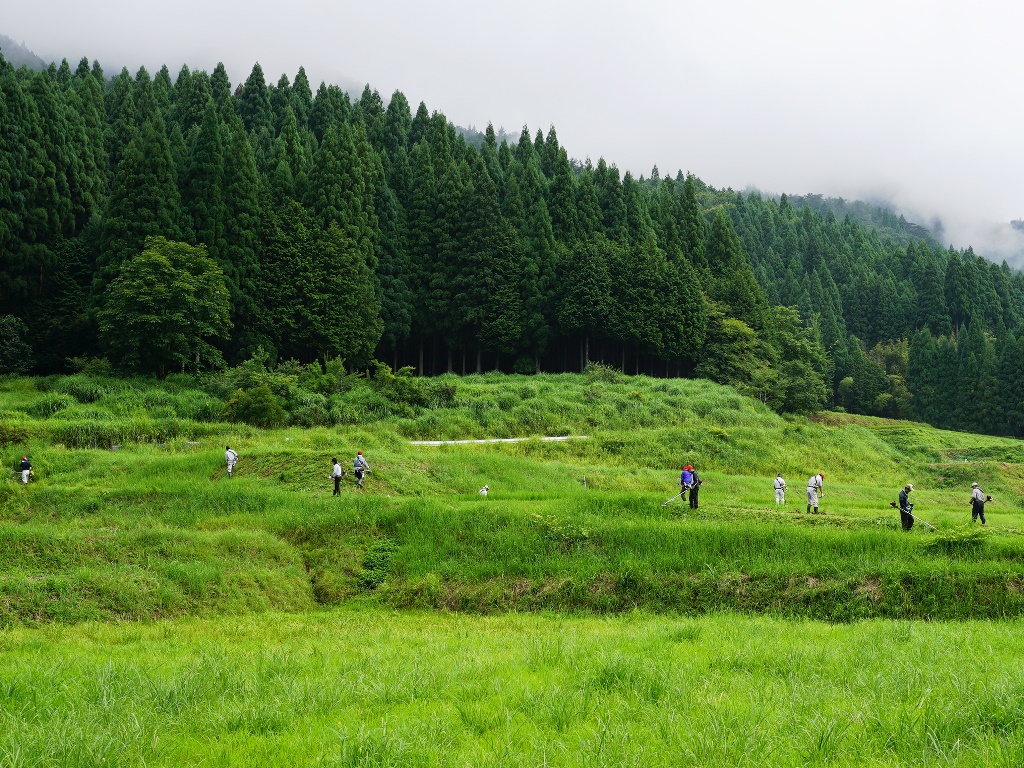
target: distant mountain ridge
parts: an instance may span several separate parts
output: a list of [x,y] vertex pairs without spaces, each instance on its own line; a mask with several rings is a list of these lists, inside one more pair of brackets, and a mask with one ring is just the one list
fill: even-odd
[[[916,240],[922,240],[932,247],[945,247],[949,244],[940,241],[941,231],[937,233],[922,225],[909,221],[892,206],[887,204],[828,197],[819,194],[787,195],[791,204],[798,208],[806,206],[823,216],[831,213],[840,221],[847,216],[863,225],[868,230],[877,232],[881,240],[897,243],[902,246]],[[771,194],[772,198],[779,199],[780,195]]]
[[23,44],[17,42],[8,36],[0,34],[0,51],[6,60],[17,68],[25,66],[34,71],[42,71],[48,67],[48,63],[29,49]]

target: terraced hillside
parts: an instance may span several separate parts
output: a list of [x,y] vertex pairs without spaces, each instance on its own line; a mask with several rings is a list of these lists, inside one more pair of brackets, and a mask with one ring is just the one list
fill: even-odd
[[[592,376],[487,376],[439,380],[443,401],[410,406],[357,387],[323,402],[347,417],[331,427],[261,429],[218,421],[226,396],[183,376],[161,382],[80,377],[2,380],[0,393],[4,466],[13,468],[23,452],[31,455],[37,477],[25,488],[13,473],[0,487],[0,620],[9,625],[309,609],[346,603],[483,612],[518,610],[651,611],[694,614],[724,609],[839,620],[863,617],[980,618],[1024,613],[1023,537],[1024,446],[1016,441],[934,430],[922,425],[828,414],[816,420],[780,417],[755,401],[706,382],[626,378],[600,371]],[[337,455],[348,466],[357,447],[365,451],[373,470],[362,491],[347,481],[340,498],[331,497],[330,458]],[[902,533],[889,503],[906,480],[915,483],[916,513],[939,528]],[[580,440],[429,447],[411,445],[413,440],[544,435],[586,435]],[[704,480],[699,511],[671,501],[682,463],[695,463]],[[971,527],[967,500],[972,479],[994,496],[986,531]],[[820,515],[807,515],[802,501],[805,479],[819,469],[827,474]],[[781,470],[792,489],[785,508],[774,506],[771,480]],[[242,455],[234,479],[224,475],[223,447],[228,442]]]

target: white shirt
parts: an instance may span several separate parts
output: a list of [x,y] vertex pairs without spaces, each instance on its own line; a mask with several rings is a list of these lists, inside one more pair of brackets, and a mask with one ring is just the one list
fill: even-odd
[[811,477],[808,482],[808,489],[821,490],[823,486],[822,478],[820,474]]
[[783,490],[786,486],[784,479],[780,476],[774,480],[774,486],[776,490]]
[[234,450],[228,449],[225,455],[227,463],[233,463],[237,462],[238,458],[237,454]]
[[979,487],[975,487],[972,491],[972,501],[976,501],[975,500],[983,502],[985,501],[985,497],[983,491]]

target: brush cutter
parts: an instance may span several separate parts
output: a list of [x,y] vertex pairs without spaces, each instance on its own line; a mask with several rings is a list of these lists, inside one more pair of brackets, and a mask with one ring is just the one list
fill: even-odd
[[671,502],[678,498],[680,498],[685,492],[686,491],[681,491],[680,493],[672,497],[666,501],[662,504],[663,507],[667,505]]
[[[911,505],[905,510],[900,511],[905,511],[915,520],[925,525],[934,531],[938,530],[933,525],[913,514],[912,511],[913,505]],[[894,508],[899,508],[897,501],[891,501],[890,506]]]

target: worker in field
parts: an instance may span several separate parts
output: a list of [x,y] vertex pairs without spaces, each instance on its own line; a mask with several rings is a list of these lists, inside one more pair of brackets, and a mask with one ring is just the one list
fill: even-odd
[[692,476],[689,491],[689,507],[692,509],[698,509],[698,497],[700,486],[702,485],[702,481],[699,476],[697,470],[690,466],[691,476]]
[[228,445],[226,448],[225,456],[227,469],[227,474],[230,479],[233,475],[233,470],[239,458],[237,453]]
[[901,526],[904,531],[910,531],[914,522],[914,517],[912,514],[913,505],[909,500],[909,495],[913,490],[913,484],[907,483],[904,488],[899,494],[898,503],[901,519]]
[[489,491],[489,486],[485,484],[478,492],[481,495],[486,497],[488,495]]
[[361,450],[358,450],[354,462],[354,472],[356,479],[356,487],[363,488],[364,473],[370,470],[369,466]]
[[32,467],[31,463],[26,456],[23,456],[20,465],[22,483],[27,485],[32,472]]
[[809,514],[813,511],[814,514],[818,514],[819,497],[823,497],[823,480],[826,473],[820,472],[808,479],[807,490],[807,513]]
[[680,482],[681,489],[680,496],[684,496],[691,486],[693,481],[692,465],[685,465],[681,473]]
[[777,506],[781,505],[785,503],[785,492],[787,488],[785,481],[781,473],[778,473],[774,481],[775,497],[775,502]]
[[971,504],[972,508],[972,522],[980,518],[982,526],[986,524],[986,520],[984,512],[984,507],[986,502],[991,500],[991,496],[986,496],[983,492],[978,483],[974,482],[972,486]]
[[337,458],[332,458],[333,469],[330,476],[334,482],[334,489],[332,495],[336,496],[340,495],[340,483],[345,472],[341,466]]

